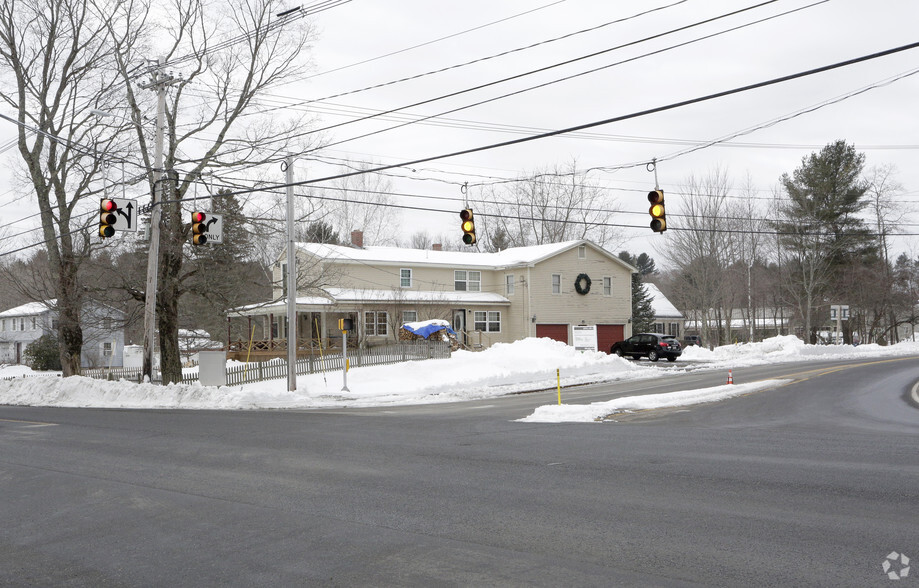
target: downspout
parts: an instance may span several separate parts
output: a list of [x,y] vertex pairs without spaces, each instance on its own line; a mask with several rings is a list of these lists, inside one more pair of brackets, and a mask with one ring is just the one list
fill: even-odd
[[532,315],[531,292],[531,266],[527,265],[527,281],[526,285],[527,289],[527,303],[526,307],[527,311],[524,318],[525,322],[528,326],[527,329],[528,337],[535,337],[535,323],[529,319]]

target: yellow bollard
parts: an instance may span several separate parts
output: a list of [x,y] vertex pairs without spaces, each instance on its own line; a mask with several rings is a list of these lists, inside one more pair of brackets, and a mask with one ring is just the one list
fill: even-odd
[[561,401],[560,380],[560,369],[557,368],[557,379],[558,399],[558,405],[562,405]]

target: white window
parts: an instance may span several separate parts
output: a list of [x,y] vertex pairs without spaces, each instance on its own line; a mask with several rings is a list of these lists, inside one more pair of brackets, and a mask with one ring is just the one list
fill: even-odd
[[104,357],[108,357],[112,356],[112,342],[103,342],[102,345],[102,353]]
[[611,277],[603,277],[603,296],[611,296],[612,286],[612,281]]
[[513,295],[515,290],[515,282],[513,274],[509,274],[505,275],[506,285],[506,295]]
[[417,322],[418,318],[417,317],[417,311],[412,310],[402,312],[402,324],[408,323]]
[[586,259],[586,246],[581,244],[578,248],[578,258],[581,259]]
[[561,294],[561,274],[552,274],[551,278],[552,280],[552,294]]
[[501,319],[499,311],[474,311],[474,329],[479,331],[490,332],[501,332]]
[[31,320],[31,330],[36,330],[37,320],[37,318],[36,317],[32,317]]
[[384,311],[369,311],[365,313],[365,322],[364,326],[366,335],[371,336],[383,336],[387,335],[387,313]]
[[412,269],[402,268],[404,269],[400,269],[400,286],[403,288],[412,288]]
[[3,319],[1,320],[0,321],[0,331],[5,331],[6,329],[6,321],[7,320]]
[[481,291],[481,272],[479,271],[455,270],[455,291],[464,291],[477,292]]

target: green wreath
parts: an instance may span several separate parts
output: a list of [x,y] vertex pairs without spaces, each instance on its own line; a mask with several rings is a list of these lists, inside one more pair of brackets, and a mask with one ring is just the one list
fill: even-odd
[[575,288],[578,294],[582,295],[586,295],[590,291],[591,285],[591,280],[587,274],[582,273],[577,276],[575,283]]

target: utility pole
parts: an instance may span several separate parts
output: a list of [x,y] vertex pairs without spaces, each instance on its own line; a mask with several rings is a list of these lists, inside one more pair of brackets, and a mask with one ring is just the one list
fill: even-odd
[[297,388],[296,372],[297,344],[297,324],[296,315],[297,281],[296,255],[294,237],[294,203],[293,180],[293,157],[287,156],[285,163],[285,167],[287,190],[287,325],[288,371],[288,390],[294,392]]
[[175,78],[162,72],[164,58],[159,58],[150,83],[140,87],[145,88],[153,88],[157,93],[157,107],[155,137],[155,149],[153,174],[154,182],[151,204],[151,232],[148,253],[144,316],[143,365],[142,369],[144,378],[152,383],[155,345],[156,324],[155,324],[161,219],[163,195],[163,181],[164,175],[163,162],[164,154],[165,96],[166,87],[174,82]]

